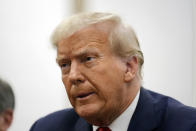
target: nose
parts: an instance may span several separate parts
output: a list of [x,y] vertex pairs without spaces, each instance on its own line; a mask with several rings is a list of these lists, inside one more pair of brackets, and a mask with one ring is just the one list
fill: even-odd
[[69,80],[72,84],[77,85],[84,82],[84,76],[82,75],[80,67],[78,63],[76,62],[72,62],[71,64],[71,68],[69,74]]

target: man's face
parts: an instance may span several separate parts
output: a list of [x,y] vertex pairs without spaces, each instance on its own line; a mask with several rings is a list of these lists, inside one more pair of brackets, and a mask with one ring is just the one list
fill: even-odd
[[124,75],[126,68],[126,64],[117,56],[113,53],[108,42],[108,33],[98,29],[94,26],[90,26],[75,33],[69,37],[59,42],[57,48],[57,62],[61,68],[62,74],[62,80],[64,84],[70,101],[75,110],[81,117],[87,118],[93,118],[101,119],[107,116],[108,114],[113,115],[120,112],[121,113],[122,108],[125,107],[125,102],[127,105],[127,89],[125,85],[124,79]]

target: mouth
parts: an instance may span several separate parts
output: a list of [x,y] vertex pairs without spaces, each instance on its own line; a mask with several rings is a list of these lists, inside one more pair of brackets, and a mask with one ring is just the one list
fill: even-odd
[[93,92],[89,92],[87,93],[79,93],[76,98],[78,99],[82,99],[80,100],[85,99],[86,99],[95,93]]

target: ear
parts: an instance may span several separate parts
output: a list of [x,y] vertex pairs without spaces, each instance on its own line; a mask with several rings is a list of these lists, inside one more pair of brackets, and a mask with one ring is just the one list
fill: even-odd
[[138,68],[138,60],[136,56],[132,56],[134,57],[131,57],[131,59],[128,59],[126,63],[126,70],[124,78],[126,79],[124,79],[126,83],[127,82],[131,82],[129,81],[133,80],[133,77],[134,79],[137,74]]
[[9,109],[7,109],[1,113],[0,118],[0,130],[5,131],[9,128],[12,122],[13,118],[13,110]]

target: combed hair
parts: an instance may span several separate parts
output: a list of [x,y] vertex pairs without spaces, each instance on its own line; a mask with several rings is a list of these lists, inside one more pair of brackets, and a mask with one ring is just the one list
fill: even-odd
[[10,109],[14,110],[15,104],[15,100],[13,91],[10,85],[6,82],[0,79],[0,112],[1,114],[4,110],[9,109]]
[[122,23],[121,18],[117,15],[110,13],[106,13],[93,12],[89,13],[80,13],[72,16],[67,19],[63,20],[57,27],[54,31],[51,37],[52,44],[56,47],[57,47],[59,42],[64,39],[70,36],[76,32],[82,29],[91,25],[96,24],[103,22],[111,21],[114,25],[114,26],[111,30],[108,39],[110,44],[115,53],[116,53],[123,58],[131,58],[132,56],[136,56],[138,60],[139,66],[138,74],[140,78],[142,78],[142,74],[141,72],[144,61],[143,54],[140,48],[140,46],[137,38],[135,33],[131,27]]

